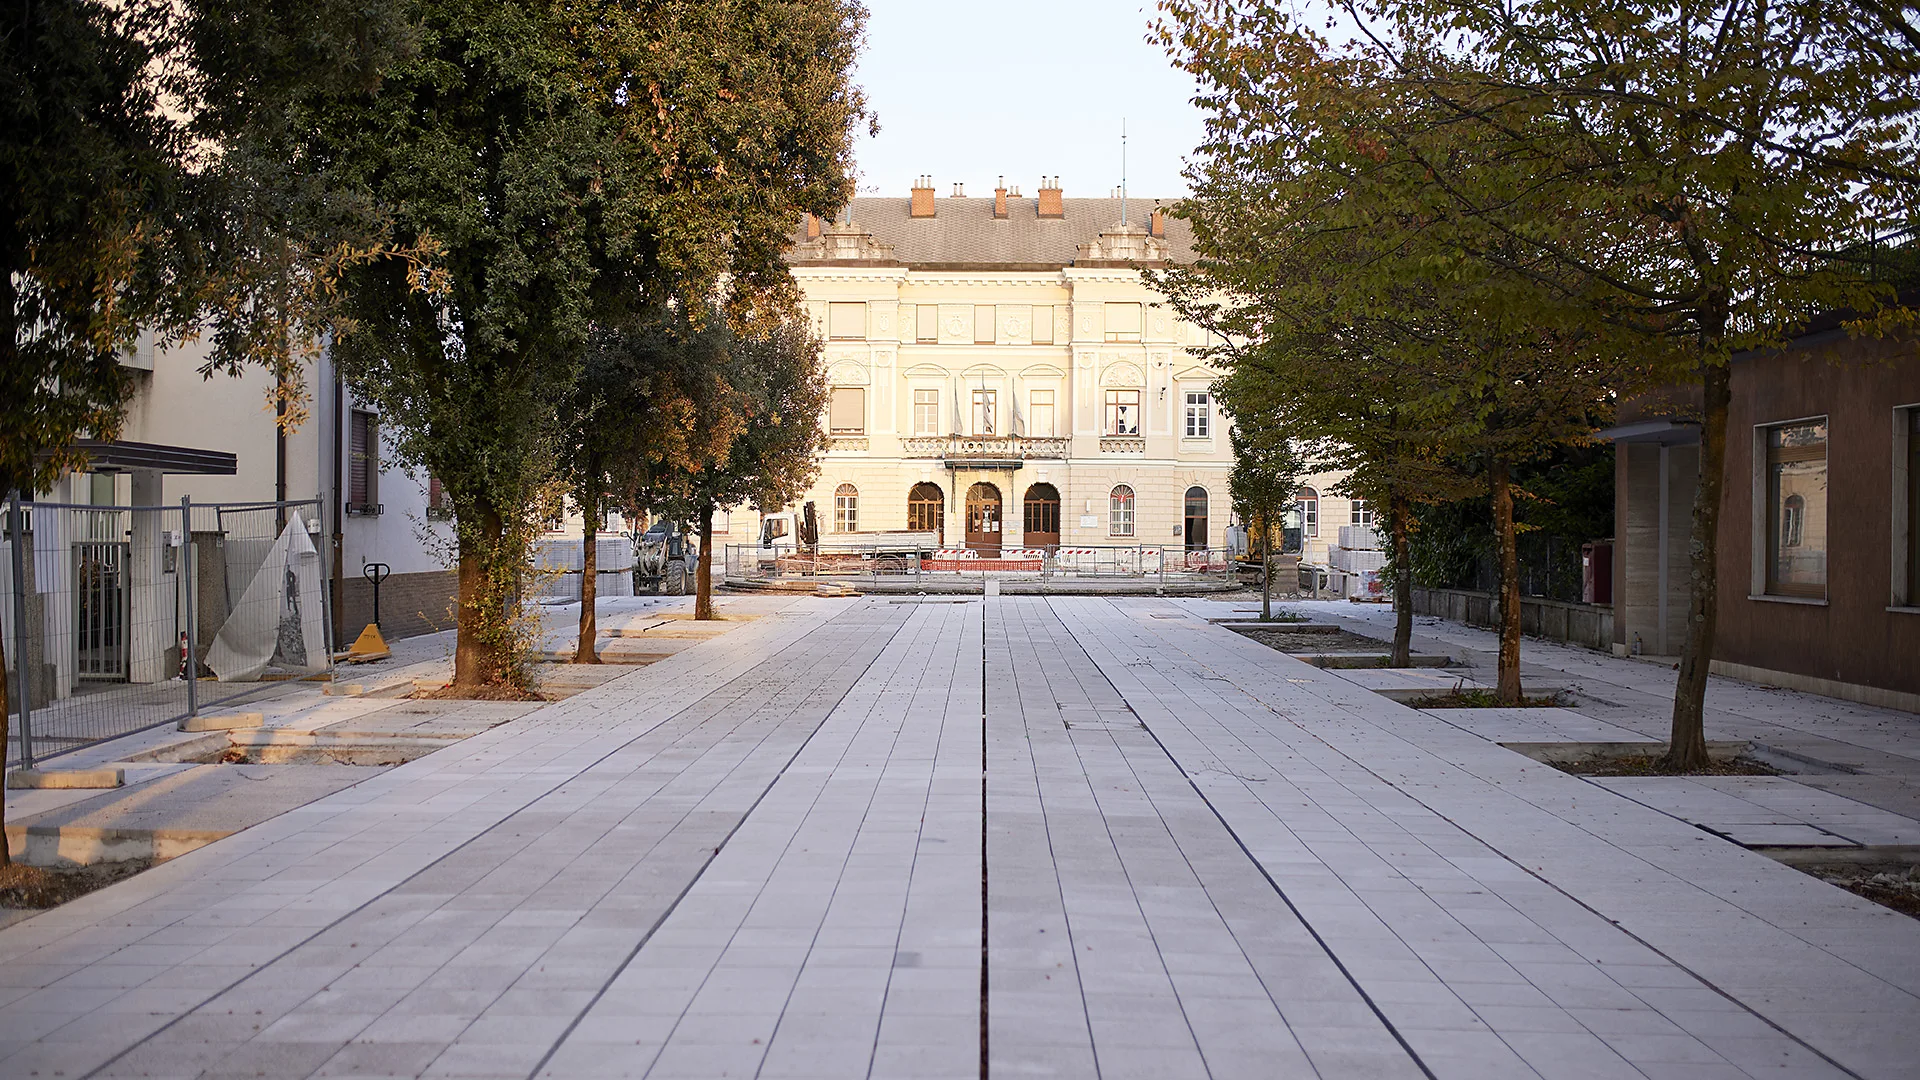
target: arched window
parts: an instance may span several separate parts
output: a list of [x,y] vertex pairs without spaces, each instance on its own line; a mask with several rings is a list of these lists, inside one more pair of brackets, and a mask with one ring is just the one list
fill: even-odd
[[911,487],[908,498],[908,529],[913,531],[936,532],[937,540],[943,542],[944,510],[944,493],[938,485],[928,482],[920,482]]
[[1036,483],[1028,488],[1023,499],[1023,545],[1030,547],[1045,547],[1059,544],[1060,539],[1060,522],[1061,500],[1057,490],[1052,484]]
[[1312,487],[1302,487],[1296,497],[1296,507],[1300,510],[1302,535],[1306,537],[1318,537],[1318,493]]
[[834,531],[840,533],[852,533],[858,531],[858,489],[852,484],[841,484],[836,489],[834,499],[835,514],[834,523]]
[[1117,537],[1132,537],[1135,532],[1135,493],[1130,486],[1123,484],[1114,486],[1110,494],[1110,535]]
[[1797,547],[1802,544],[1805,515],[1805,500],[1801,495],[1795,494],[1787,497],[1784,501],[1781,518],[1782,532],[1780,544],[1782,548]]
[[1205,550],[1208,546],[1208,493],[1204,487],[1194,486],[1188,489],[1185,495],[1184,516],[1184,541],[1187,551]]

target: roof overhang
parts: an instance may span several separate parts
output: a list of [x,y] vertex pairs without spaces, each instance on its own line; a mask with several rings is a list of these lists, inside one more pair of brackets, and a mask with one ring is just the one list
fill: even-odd
[[68,448],[86,454],[89,471],[102,472],[152,471],[169,474],[237,475],[237,458],[234,453],[157,444],[83,439],[74,441]]
[[1682,445],[1700,442],[1700,425],[1696,422],[1661,418],[1637,422],[1602,430],[1596,433],[1595,439],[1620,443],[1650,443],[1660,445]]

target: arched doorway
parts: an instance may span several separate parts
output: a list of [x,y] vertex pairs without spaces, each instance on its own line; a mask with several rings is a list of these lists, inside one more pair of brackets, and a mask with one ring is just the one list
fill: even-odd
[[1023,499],[1023,530],[1022,545],[1028,547],[1056,547],[1060,541],[1060,496],[1056,488],[1047,483],[1035,483],[1028,488]]
[[1001,496],[998,488],[988,482],[975,483],[969,490],[966,499],[966,546],[978,552],[982,557],[995,558],[999,557],[1001,542]]
[[1188,489],[1185,495],[1184,524],[1185,546],[1187,551],[1205,550],[1208,546],[1208,493],[1204,487],[1194,486]]
[[914,484],[909,493],[907,521],[909,530],[936,533],[936,543],[944,544],[944,493],[938,485],[928,482]]

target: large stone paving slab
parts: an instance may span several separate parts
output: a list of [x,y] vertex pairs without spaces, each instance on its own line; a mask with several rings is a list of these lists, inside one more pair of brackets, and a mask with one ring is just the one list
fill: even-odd
[[[0,1075],[542,1077],[1391,1077],[1907,1077],[1920,1048],[1920,927],[1615,792],[1504,751],[1476,726],[1419,713],[1153,600],[994,598],[976,602],[804,601],[0,933]],[[1777,816],[1832,811],[1760,784],[1701,790]]]

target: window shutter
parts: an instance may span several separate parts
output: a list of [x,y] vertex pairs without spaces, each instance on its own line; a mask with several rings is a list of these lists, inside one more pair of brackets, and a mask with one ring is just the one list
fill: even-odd
[[829,305],[829,337],[835,339],[864,339],[866,335],[866,304],[862,302],[834,302]]
[[851,432],[856,433],[864,431],[864,388],[854,387],[833,388],[829,422],[830,430],[836,432]]

